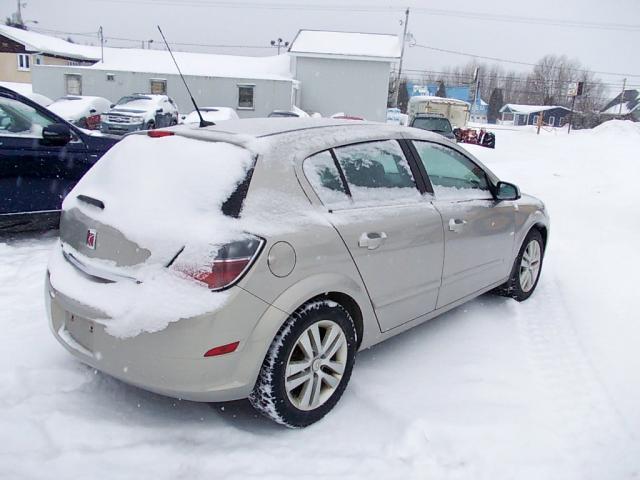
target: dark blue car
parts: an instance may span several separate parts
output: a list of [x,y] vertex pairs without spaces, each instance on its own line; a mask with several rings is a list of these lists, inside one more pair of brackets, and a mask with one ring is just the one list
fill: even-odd
[[11,90],[0,87],[0,231],[57,228],[62,200],[90,167],[112,146],[119,140],[115,137],[91,135],[67,122],[45,108]]

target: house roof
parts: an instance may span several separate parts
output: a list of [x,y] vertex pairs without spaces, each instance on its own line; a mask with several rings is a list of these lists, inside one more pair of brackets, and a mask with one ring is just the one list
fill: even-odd
[[0,34],[14,41],[23,45],[28,52],[37,53],[41,53],[83,60],[91,60],[95,61],[100,59],[100,47],[75,44],[59,38],[27,30],[12,27],[5,25],[0,25]]
[[401,53],[401,44],[397,35],[388,34],[310,30],[300,30],[289,47],[289,52],[295,56],[334,57],[336,56],[365,57],[371,60],[394,60],[399,58]]
[[[190,76],[219,77],[247,79],[281,80],[292,81],[292,76],[290,70],[290,57],[286,54],[277,56],[261,57],[254,57],[185,52],[174,52],[175,58],[183,74]],[[133,49],[117,48],[104,48],[104,62],[100,61],[92,65],[83,67],[74,67],[79,69],[98,70],[109,72],[135,72],[161,75],[179,74],[169,52],[165,50]],[[67,68],[69,67],[48,66],[45,68]]]
[[640,109],[640,90],[633,89],[629,89],[618,95],[605,106],[601,112],[602,114],[617,115],[626,115]]
[[514,104],[505,104],[500,110],[500,112],[505,112],[507,109],[514,113],[529,114],[548,110],[557,109],[563,109],[569,111],[571,110],[563,106],[532,105]]

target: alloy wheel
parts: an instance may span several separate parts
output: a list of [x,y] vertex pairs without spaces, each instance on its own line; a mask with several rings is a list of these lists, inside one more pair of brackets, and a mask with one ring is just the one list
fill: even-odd
[[327,401],[333,394],[341,382],[348,358],[348,346],[346,337],[341,327],[336,323],[330,320],[320,320],[310,326],[298,337],[287,362],[286,368],[285,387],[289,401],[298,409],[307,411],[316,409]]
[[535,240],[531,240],[523,253],[520,265],[519,276],[520,286],[523,292],[529,292],[534,286],[540,271],[541,257],[541,248],[539,242]]

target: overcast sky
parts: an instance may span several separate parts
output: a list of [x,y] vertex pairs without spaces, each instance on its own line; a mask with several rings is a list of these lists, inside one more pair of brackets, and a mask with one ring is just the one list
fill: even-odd
[[[320,0],[27,0],[23,13],[23,20],[38,20],[35,28],[84,33],[95,32],[101,24],[106,36],[160,41],[155,25],[161,25],[170,42],[223,45],[266,46],[278,36],[290,41],[301,28],[388,33],[401,34],[404,6],[412,7],[408,28],[417,43],[437,48],[511,60],[534,63],[546,53],[566,54],[594,70],[639,75],[628,79],[629,84],[640,85],[640,0],[542,0],[532,1],[500,0],[448,1]],[[440,71],[443,67],[467,62],[470,57],[414,47],[406,49],[405,68]],[[223,48],[183,46],[178,49],[232,54],[263,55],[276,53],[272,48]],[[0,0],[0,13],[4,18],[16,10],[16,0]],[[139,46],[140,42],[109,40],[107,46]],[[604,81],[621,84],[622,76],[599,75]],[[96,42],[95,37],[73,36],[84,43]],[[503,63],[506,68],[523,69],[527,67]]]

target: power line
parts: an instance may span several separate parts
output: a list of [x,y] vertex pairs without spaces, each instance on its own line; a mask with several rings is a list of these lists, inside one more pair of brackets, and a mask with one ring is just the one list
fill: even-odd
[[[496,57],[485,56],[464,52],[435,47],[419,44],[413,44],[412,46],[440,52],[465,56],[475,58],[513,64],[528,66],[537,66],[537,64],[533,63],[514,60],[504,59]],[[640,77],[640,74],[619,73],[613,72],[608,72],[566,67],[551,67],[551,69],[565,68],[569,70],[587,73],[594,73],[606,75],[611,75],[627,77]]]
[[[203,0],[91,0],[95,2],[126,4],[160,5],[165,6],[185,6],[211,8],[212,7],[234,9],[244,9],[248,8],[270,10],[330,11],[352,12],[359,13],[379,13],[402,12],[407,7],[359,5],[327,4],[291,3],[291,2],[264,3],[252,1]],[[608,22],[594,22],[499,14],[440,9],[429,8],[409,5],[412,12],[434,16],[442,16],[458,18],[503,22],[578,28],[614,30],[636,32],[640,31],[640,25]]]
[[[272,49],[273,47],[269,45],[261,45],[217,44],[182,42],[169,42],[169,45],[180,46],[193,46],[202,47],[225,48],[235,48],[258,49]],[[96,38],[100,35],[96,32],[71,32],[48,29],[40,28],[32,28],[31,30],[38,32],[52,33],[60,35],[67,35],[80,36]],[[138,43],[149,40],[150,39],[132,38],[109,36],[105,36],[104,39],[123,41],[128,41]]]

